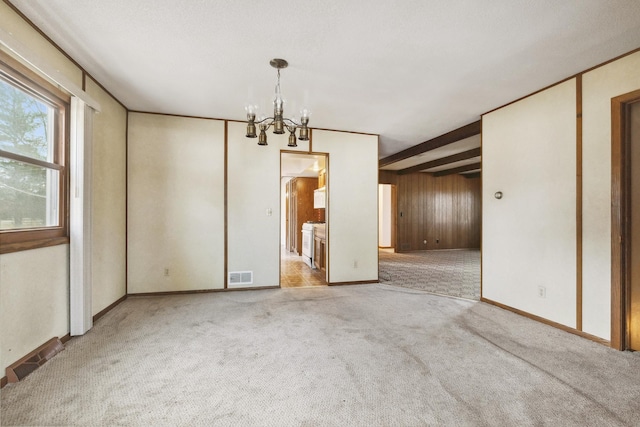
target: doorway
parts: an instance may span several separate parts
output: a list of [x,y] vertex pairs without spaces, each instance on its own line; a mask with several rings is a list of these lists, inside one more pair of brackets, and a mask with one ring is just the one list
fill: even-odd
[[379,184],[379,193],[378,197],[379,207],[379,249],[391,252],[395,252],[396,243],[397,213],[397,205],[396,186],[391,184]]
[[621,350],[633,350],[640,351],[640,90],[612,99],[612,266],[612,321],[611,346]]
[[326,154],[301,153],[297,152],[281,152],[281,228],[280,287],[310,287],[327,285],[326,250],[326,241],[328,222],[326,212],[326,203],[328,192],[328,158]]

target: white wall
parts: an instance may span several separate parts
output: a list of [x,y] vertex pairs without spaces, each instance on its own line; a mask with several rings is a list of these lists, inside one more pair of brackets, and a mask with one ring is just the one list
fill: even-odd
[[[483,215],[482,239],[483,261],[482,271],[483,297],[571,327],[576,327],[576,80],[573,79],[483,116]],[[546,298],[537,297],[539,285],[546,287]],[[493,194],[501,190],[505,196],[498,201]]]
[[92,202],[92,315],[96,314],[126,294],[126,129],[127,111],[91,79],[86,78],[86,92],[100,103],[102,110],[93,117],[93,140],[92,157],[93,161]]
[[608,339],[610,338],[611,318],[611,178],[611,98],[640,89],[640,51],[598,68],[583,75],[583,260],[583,331]]
[[[257,146],[257,139],[246,138],[246,123],[228,122],[228,271],[253,271],[253,284],[245,287],[279,286],[279,276],[281,209],[280,192],[281,188],[280,167],[280,150],[291,150],[287,145],[288,134],[278,135],[268,132],[268,146]],[[309,142],[298,141],[298,146],[295,151],[308,152]],[[266,214],[270,208],[271,215]]]
[[69,333],[69,292],[68,245],[57,246],[0,255],[0,366],[4,377],[4,369],[11,364],[53,337],[61,337]]
[[[224,288],[224,122],[220,121],[139,113],[130,113],[128,135],[128,290],[130,294],[154,292],[211,289]],[[169,269],[169,275],[165,277],[165,269]]]
[[392,214],[391,185],[387,184],[379,184],[379,231],[378,229],[379,236],[379,241],[378,245],[381,247],[390,247],[392,244],[391,240]]
[[328,225],[327,238],[328,282],[336,283],[378,280],[378,136],[317,130],[313,130],[312,145],[314,152],[329,153],[328,160],[327,176],[328,199],[326,213]]

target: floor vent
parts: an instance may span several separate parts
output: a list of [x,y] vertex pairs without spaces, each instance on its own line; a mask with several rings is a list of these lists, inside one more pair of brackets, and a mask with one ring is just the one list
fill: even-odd
[[253,284],[253,271],[240,271],[238,272],[229,272],[228,277],[228,287],[241,287],[245,285],[249,285]]
[[18,382],[37,369],[65,348],[62,343],[58,338],[53,338],[13,364],[6,368],[6,374],[9,383],[13,383]]

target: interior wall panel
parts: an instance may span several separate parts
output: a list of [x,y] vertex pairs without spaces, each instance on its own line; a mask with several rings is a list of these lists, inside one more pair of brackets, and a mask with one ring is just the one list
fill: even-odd
[[[276,135],[268,131],[268,146],[257,146],[257,139],[246,138],[246,123],[228,122],[228,271],[253,271],[253,284],[241,286],[248,287],[279,286],[280,232],[281,205],[280,198],[281,181],[280,174],[280,162],[281,150],[292,150],[287,144],[289,134]],[[300,141],[294,151],[308,152],[309,143]]]
[[[482,269],[483,297],[570,327],[576,326],[576,122],[576,80],[572,79],[483,116],[483,182]],[[501,200],[493,196],[498,190],[504,194]]]
[[128,290],[130,294],[156,292],[219,289],[224,288],[224,121],[189,118],[130,112],[128,135]]
[[93,152],[92,213],[92,315],[96,314],[126,294],[126,157],[127,111],[90,78],[86,79],[86,92],[101,104],[101,112],[93,117]]
[[327,211],[328,231],[328,265],[330,282],[335,283],[378,280],[378,140],[377,136],[328,131],[313,130],[313,151],[329,153],[328,182],[328,207]]
[[[0,335],[0,368],[3,374],[6,367],[53,337],[62,337],[69,333],[69,244],[52,247],[23,251],[0,255]],[[0,27],[11,34],[20,42],[42,58],[48,64],[78,86],[82,85],[82,71],[44,38],[5,3],[0,1]]]
[[583,74],[583,93],[583,257],[583,331],[610,340],[611,318],[611,98],[640,89],[640,51]]
[[4,369],[53,337],[64,337],[69,331],[69,269],[68,265],[69,253],[69,244],[49,247],[0,255],[0,345],[0,366],[4,377]]
[[397,185],[398,202],[397,251],[473,248],[480,248],[481,208],[481,178],[466,178],[460,175],[451,175],[435,177],[427,173],[416,173],[404,175],[398,175],[385,171],[380,171],[380,182]]

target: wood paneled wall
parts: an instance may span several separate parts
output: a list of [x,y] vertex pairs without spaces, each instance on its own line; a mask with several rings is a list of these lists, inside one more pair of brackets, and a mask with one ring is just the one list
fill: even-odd
[[450,175],[436,178],[426,173],[416,173],[404,175],[397,175],[393,172],[379,171],[379,182],[383,184],[395,184],[397,191],[397,252],[418,250],[441,249],[480,248],[481,226],[481,178],[466,178],[460,175]]

